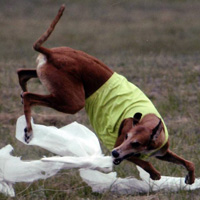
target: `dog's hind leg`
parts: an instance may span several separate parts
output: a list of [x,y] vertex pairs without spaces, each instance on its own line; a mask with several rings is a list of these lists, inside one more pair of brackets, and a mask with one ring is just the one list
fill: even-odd
[[19,83],[24,93],[25,92],[27,91],[27,81],[32,78],[37,78],[37,74],[36,69],[19,69],[17,70],[19,81]]
[[25,92],[23,93],[24,107],[24,112],[26,120],[27,126],[24,131],[25,131],[25,140],[27,143],[31,140],[32,136],[31,116],[31,107],[36,105],[49,107],[57,110],[58,111],[70,114],[73,114],[77,112],[84,107],[84,102],[85,101],[80,99],[80,102],[74,103],[72,102],[74,101],[70,101],[66,102],[62,100],[64,99],[57,98],[53,95],[52,94],[48,95],[44,95],[34,94],[29,92]]
[[26,120],[27,125],[25,129],[24,128],[25,135],[24,139],[28,144],[32,137],[31,115],[31,106],[36,105],[42,105],[50,107],[48,102],[50,102],[51,96],[49,95],[43,95],[33,94],[28,92],[24,92],[22,95],[24,107],[24,113]]
[[195,180],[195,172],[194,174],[195,168],[193,163],[186,160],[180,157],[174,153],[169,150],[168,150],[166,154],[163,156],[162,157],[158,156],[155,158],[159,158],[158,159],[174,163],[180,165],[184,166],[188,172],[187,176],[186,174],[185,183],[188,184],[193,184]]

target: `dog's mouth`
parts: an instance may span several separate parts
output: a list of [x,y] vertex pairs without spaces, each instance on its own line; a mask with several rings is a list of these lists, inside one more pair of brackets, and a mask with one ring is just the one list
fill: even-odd
[[123,158],[120,158],[113,160],[113,164],[118,165],[123,161]]
[[141,155],[138,153],[132,153],[128,154],[120,158],[117,158],[113,160],[113,164],[118,165],[125,159],[130,158],[132,156],[140,157],[139,156]]

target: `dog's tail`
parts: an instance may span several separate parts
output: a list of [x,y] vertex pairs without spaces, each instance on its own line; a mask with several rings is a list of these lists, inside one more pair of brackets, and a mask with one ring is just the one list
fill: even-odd
[[50,50],[46,48],[41,46],[48,38],[50,36],[54,29],[56,25],[60,19],[65,9],[65,5],[63,4],[60,8],[57,15],[56,16],[52,22],[50,26],[46,31],[47,32],[44,32],[38,40],[34,43],[33,48],[37,51],[47,56],[50,54]]

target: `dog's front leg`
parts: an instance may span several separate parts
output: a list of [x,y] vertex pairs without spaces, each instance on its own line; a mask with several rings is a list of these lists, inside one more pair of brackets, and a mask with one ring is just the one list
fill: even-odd
[[146,161],[140,159],[136,157],[133,156],[129,158],[126,160],[130,161],[144,169],[144,170],[150,174],[150,178],[153,180],[159,180],[161,177],[160,173],[152,166],[152,164]]
[[186,174],[185,183],[188,184],[193,184],[195,180],[195,167],[193,163],[186,160],[180,157],[174,153],[169,150],[168,150],[166,154],[164,156],[160,157],[155,157],[157,158],[161,160],[162,160],[174,163],[180,165],[184,166],[188,172],[187,176]]

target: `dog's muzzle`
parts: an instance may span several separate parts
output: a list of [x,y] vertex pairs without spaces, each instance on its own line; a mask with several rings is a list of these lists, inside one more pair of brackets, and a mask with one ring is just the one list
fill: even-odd
[[122,161],[123,159],[122,158],[118,158],[120,154],[115,150],[113,150],[112,153],[113,158],[115,158],[113,161],[113,162],[115,165],[119,165]]

